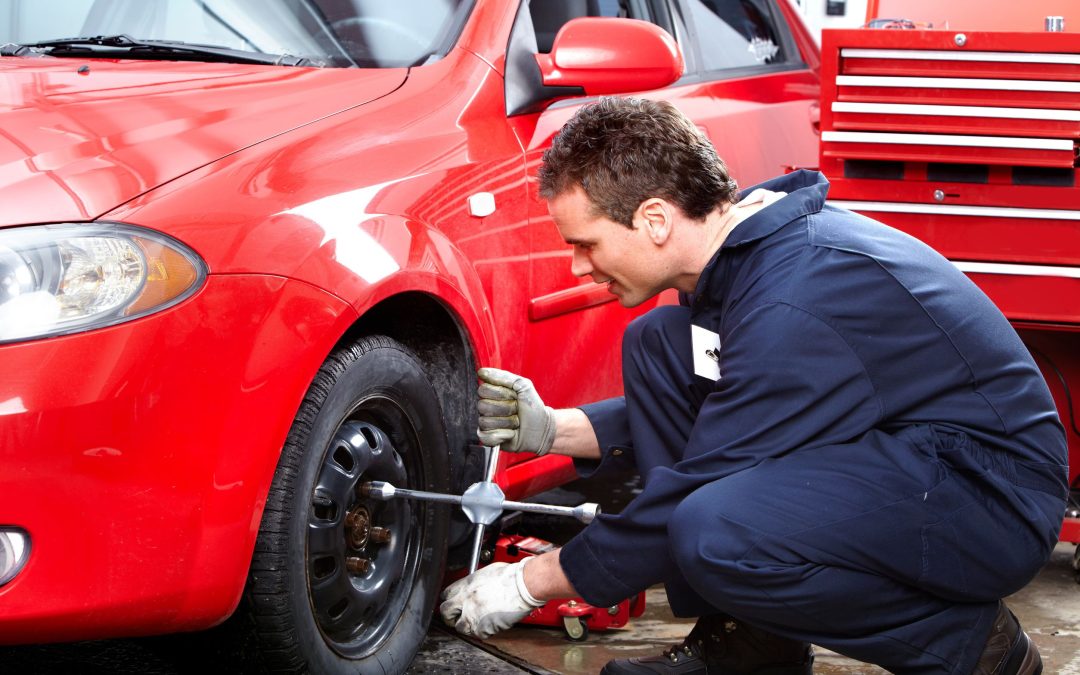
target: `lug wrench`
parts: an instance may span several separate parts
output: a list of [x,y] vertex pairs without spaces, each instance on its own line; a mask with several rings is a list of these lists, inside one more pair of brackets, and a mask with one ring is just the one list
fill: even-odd
[[505,509],[573,517],[584,523],[589,523],[601,512],[600,505],[593,503],[587,503],[574,507],[561,506],[506,500],[505,495],[494,479],[498,464],[499,447],[486,448],[485,479],[470,486],[461,496],[400,488],[381,481],[364,482],[360,487],[361,494],[380,500],[403,498],[460,505],[470,522],[475,524],[473,548],[469,566],[470,575],[478,568],[486,526],[494,522]]

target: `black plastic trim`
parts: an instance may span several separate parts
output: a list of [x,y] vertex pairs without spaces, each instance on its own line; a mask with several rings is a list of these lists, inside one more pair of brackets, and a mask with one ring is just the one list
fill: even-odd
[[504,86],[507,116],[536,112],[543,108],[545,103],[554,98],[583,95],[585,91],[579,87],[550,87],[543,84],[541,72],[535,58],[538,51],[528,0],[521,0],[507,47]]

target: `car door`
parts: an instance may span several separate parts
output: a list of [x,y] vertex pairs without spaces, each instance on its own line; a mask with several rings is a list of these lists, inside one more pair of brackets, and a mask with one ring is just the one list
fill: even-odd
[[740,186],[749,186],[774,177],[790,167],[816,167],[818,147],[816,123],[820,90],[816,48],[809,44],[799,44],[791,22],[799,20],[794,12],[787,11],[786,0],[676,0],[676,18],[687,37],[682,42],[688,65],[683,82],[698,82],[712,103],[693,117],[711,139]]
[[[633,309],[624,309],[603,285],[594,284],[590,278],[578,279],[570,273],[571,248],[564,243],[547,212],[546,204],[537,194],[536,173],[544,153],[558,129],[581,107],[595,98],[581,97],[559,100],[540,109],[510,114],[511,123],[518,133],[526,154],[531,245],[527,349],[524,370],[552,406],[570,406],[621,394],[621,334],[630,320],[660,303],[657,298]],[[623,17],[651,21],[671,32],[672,16],[666,2],[583,0],[533,0],[530,8],[536,35],[536,52],[548,53],[555,34],[566,21],[581,16]],[[645,94],[657,98],[670,98],[671,92],[662,91]],[[697,104],[688,98],[685,104],[691,107]],[[673,293],[665,301],[675,301]]]
[[[816,158],[817,146],[811,123],[811,106],[817,99],[817,78],[807,65],[786,24],[780,7],[769,0],[658,0],[589,1],[535,0],[528,17],[535,20],[536,51],[545,52],[562,22],[578,16],[618,16],[652,21],[675,36],[689,67],[682,78],[669,87],[636,95],[671,101],[709,135],[741,184],[748,185],[781,173],[785,165],[811,165]],[[660,304],[675,302],[676,296],[671,290],[634,309],[623,308],[603,286],[570,274],[571,250],[560,237],[537,190],[536,174],[542,155],[563,123],[592,98],[563,99],[540,108],[517,111],[509,104],[510,120],[526,152],[531,247],[527,337],[529,348],[522,368],[552,406],[569,406],[621,394],[621,335],[630,320]],[[508,65],[508,92],[513,83],[513,69]]]

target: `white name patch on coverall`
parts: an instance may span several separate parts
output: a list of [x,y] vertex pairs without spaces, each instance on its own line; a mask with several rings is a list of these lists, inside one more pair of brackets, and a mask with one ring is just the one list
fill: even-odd
[[720,338],[719,334],[696,325],[691,324],[691,332],[694,370],[695,374],[713,381],[717,381],[721,378],[720,367]]

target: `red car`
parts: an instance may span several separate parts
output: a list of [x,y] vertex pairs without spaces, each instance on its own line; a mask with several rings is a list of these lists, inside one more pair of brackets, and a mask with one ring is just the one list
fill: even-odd
[[[265,661],[275,669],[321,672],[402,672],[423,638],[450,553],[468,547],[468,524],[444,505],[370,501],[356,487],[372,478],[414,488],[457,493],[479,476],[474,407],[476,366],[493,365],[529,375],[551,405],[572,405],[618,393],[620,332],[632,317],[601,286],[571,276],[569,255],[534,188],[535,168],[556,130],[591,95],[639,92],[672,101],[700,123],[745,185],[817,160],[818,49],[785,0],[398,0],[194,0],[164,3],[141,0],[9,0],[0,11],[0,253],[0,644],[193,631],[215,625],[237,611],[251,615]],[[575,477],[566,458],[504,458],[499,480],[510,499],[525,498]]]

